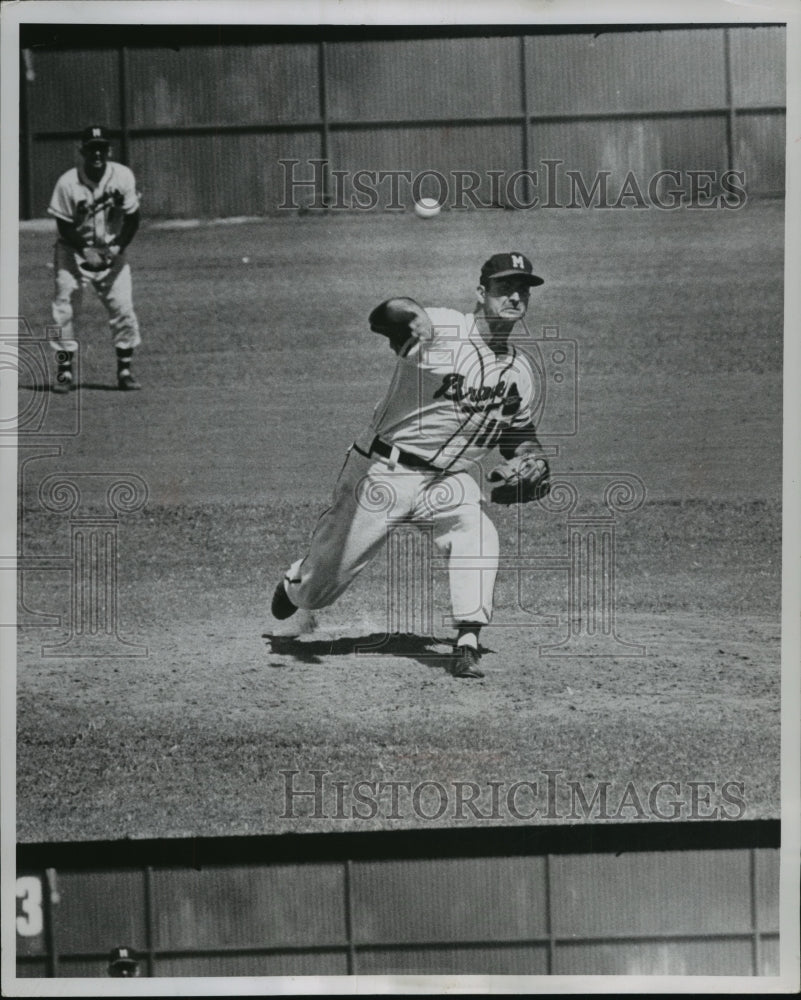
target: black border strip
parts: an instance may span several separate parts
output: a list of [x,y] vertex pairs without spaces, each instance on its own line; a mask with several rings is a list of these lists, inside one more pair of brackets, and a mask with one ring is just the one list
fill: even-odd
[[670,23],[550,25],[525,24],[423,25],[273,25],[266,24],[206,25],[35,24],[20,23],[20,44],[22,48],[73,49],[80,50],[115,47],[157,47],[178,49],[195,45],[243,45],[273,43],[313,43],[321,41],[350,41],[514,36],[529,35],[605,34],[610,33],[702,29],[786,27],[786,22],[721,23]]
[[775,848],[780,847],[780,820],[719,821],[703,821],[607,823],[570,826],[526,826],[423,830],[307,833],[232,837],[37,843],[20,844],[17,848],[17,867],[20,872],[51,867],[64,871],[138,868],[143,866],[193,868],[251,863],[308,862],[355,860],[380,860],[590,853],[626,853],[655,851]]

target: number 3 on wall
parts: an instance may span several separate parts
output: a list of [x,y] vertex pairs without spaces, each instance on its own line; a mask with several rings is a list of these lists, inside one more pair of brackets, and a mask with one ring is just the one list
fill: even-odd
[[16,916],[16,929],[19,936],[32,937],[41,934],[44,926],[42,899],[42,884],[39,878],[32,876],[22,876],[16,880],[16,896],[20,903],[21,914]]

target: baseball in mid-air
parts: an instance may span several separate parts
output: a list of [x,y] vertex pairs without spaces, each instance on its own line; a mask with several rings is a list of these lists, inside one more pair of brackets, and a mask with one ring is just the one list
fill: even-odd
[[416,215],[421,218],[432,218],[439,214],[441,207],[440,203],[434,198],[425,197],[414,203],[414,210]]

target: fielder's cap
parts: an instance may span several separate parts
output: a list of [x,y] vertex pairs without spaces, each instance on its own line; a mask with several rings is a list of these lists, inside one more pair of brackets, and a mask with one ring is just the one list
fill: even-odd
[[544,279],[534,274],[532,262],[524,255],[518,252],[496,254],[486,261],[481,269],[480,284],[485,287],[491,279],[513,276],[525,278],[531,286],[537,286],[544,283]]
[[125,947],[116,947],[109,952],[109,965],[119,967],[135,967],[138,960],[136,954],[132,949]]
[[80,139],[82,147],[97,145],[109,146],[111,141],[106,129],[98,125],[90,125],[82,131]]

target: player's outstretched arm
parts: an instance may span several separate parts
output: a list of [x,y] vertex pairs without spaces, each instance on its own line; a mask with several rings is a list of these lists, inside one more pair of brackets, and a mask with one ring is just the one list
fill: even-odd
[[431,339],[433,332],[431,320],[422,306],[413,299],[405,297],[387,299],[371,311],[368,322],[372,331],[387,337],[394,352],[403,358],[419,341]]

